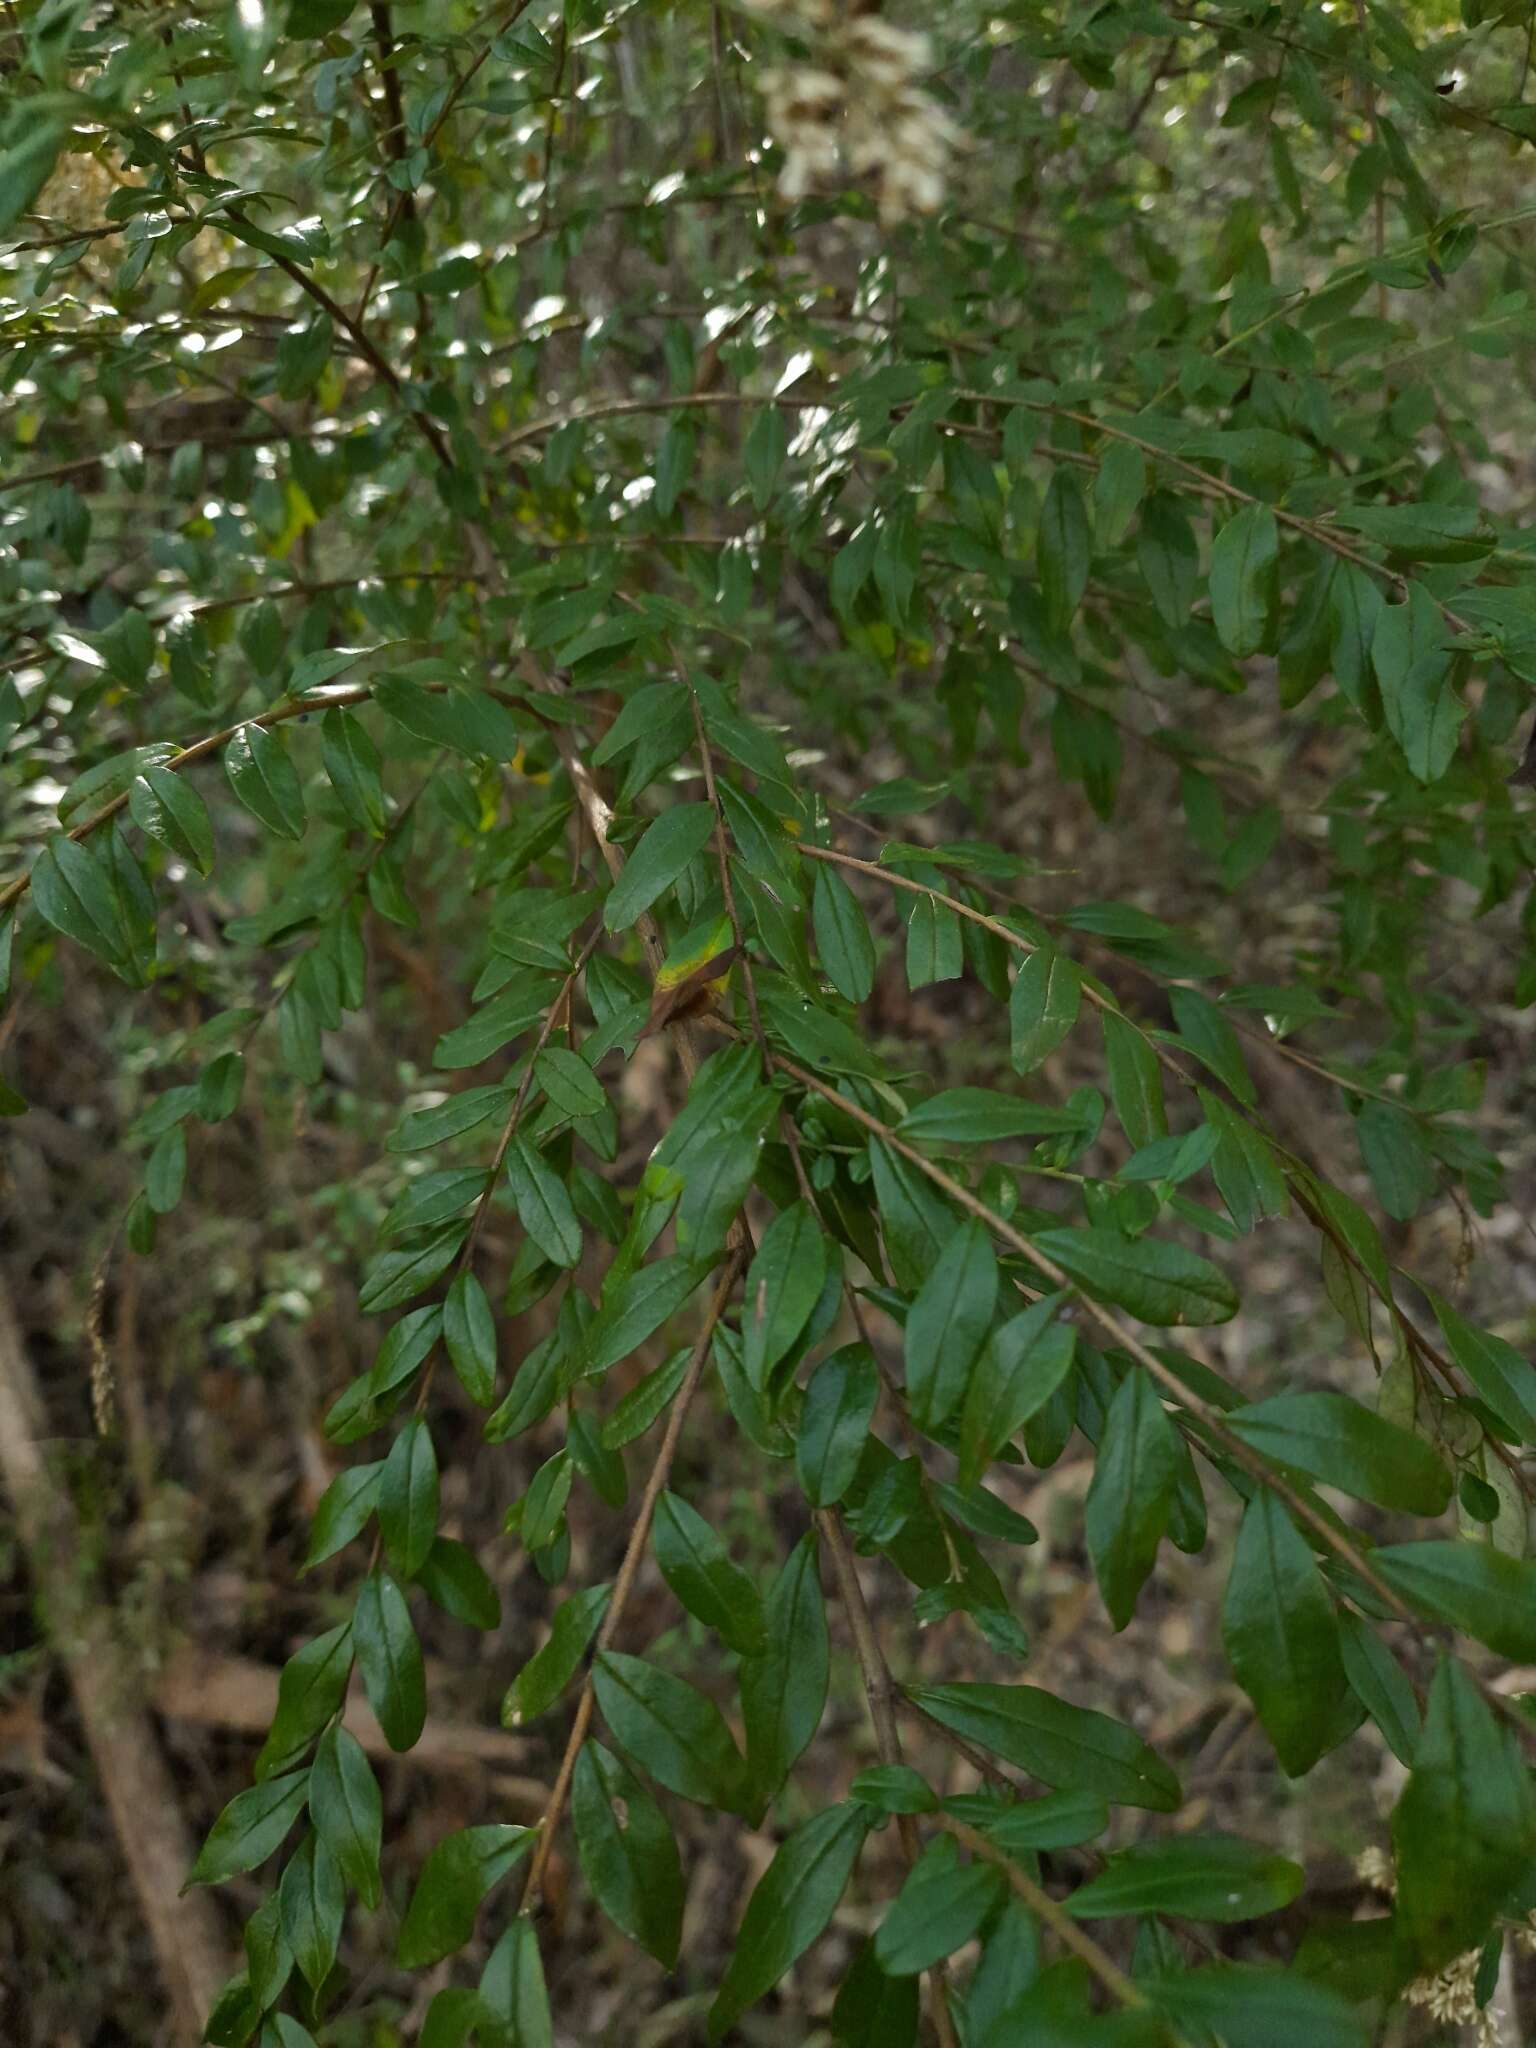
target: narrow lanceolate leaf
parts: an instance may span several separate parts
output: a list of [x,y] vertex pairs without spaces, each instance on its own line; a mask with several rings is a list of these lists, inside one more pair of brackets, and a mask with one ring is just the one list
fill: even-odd
[[1454,1358],[1483,1400],[1517,1440],[1529,1444],[1536,1443],[1536,1365],[1505,1340],[1469,1322],[1441,1297],[1430,1291],[1431,1303]]
[[281,740],[261,726],[249,723],[238,730],[224,748],[224,763],[229,782],[239,800],[268,830],[295,840],[303,835],[306,814],[301,784]]
[[188,1885],[217,1883],[262,1864],[283,1840],[304,1805],[309,1777],[307,1770],[270,1778],[239,1794],[221,1812],[202,1847],[187,1881]]
[[994,1457],[1053,1396],[1071,1369],[1077,1336],[1072,1326],[1052,1321],[1063,1302],[1060,1293],[1042,1298],[993,1332],[983,1348],[966,1397],[960,1430],[960,1484],[963,1490],[975,1486]]
[[375,1510],[383,1464],[381,1460],[340,1471],[321,1497],[312,1519],[304,1560],[305,1571],[333,1555],[360,1534]]
[[685,1681],[637,1657],[606,1650],[594,1662],[593,1679],[598,1706],[623,1749],[656,1781],[680,1796],[710,1806],[740,1813],[746,1803],[744,1762],[715,1704]]
[[766,1390],[772,1370],[793,1348],[822,1292],[831,1250],[815,1214],[803,1199],[783,1209],[766,1230],[746,1277],[742,1316],[743,1362],[752,1385],[760,1391]]
[[586,1335],[584,1372],[596,1376],[626,1358],[665,1323],[695,1289],[700,1276],[697,1268],[688,1260],[675,1256],[649,1262],[631,1275],[610,1295],[606,1295]]
[[1055,1788],[1091,1791],[1111,1802],[1167,1812],[1179,1806],[1181,1795],[1178,1779],[1164,1761],[1126,1726],[1099,1712],[1077,1706],[1037,1687],[968,1682],[906,1688],[919,1707],[946,1727]]
[[1055,625],[1065,625],[1075,611],[1086,587],[1092,551],[1092,538],[1086,503],[1075,474],[1063,464],[1054,470],[1041,513],[1037,544],[1037,568],[1047,616]]
[[829,1684],[829,1631],[818,1573],[816,1535],[808,1531],[787,1558],[767,1596],[764,1610],[766,1649],[742,1664],[739,1683],[749,1769],[757,1795],[765,1803],[775,1797],[792,1767],[814,1736],[825,1708]]
[[1429,1516],[1440,1515],[1450,1502],[1452,1475],[1430,1446],[1421,1438],[1370,1411],[1344,1394],[1321,1391],[1281,1395],[1237,1410],[1228,1417],[1228,1426],[1266,1457],[1385,1508]]
[[[539,1946],[539,1935],[532,1919],[519,1914],[500,1936],[481,1976],[479,1999],[518,2048],[554,2048],[553,2022]],[[492,2031],[482,2038],[496,2039]]]
[[1085,1522],[1088,1547],[1103,1598],[1116,1628],[1124,1628],[1134,1612],[1137,1597],[1152,1567],[1168,1521],[1179,1464],[1176,1433],[1152,1381],[1139,1366],[1128,1371],[1110,1406],[1085,1506]]
[[379,1524],[390,1560],[406,1579],[414,1576],[426,1558],[436,1534],[439,1504],[438,1468],[430,1431],[419,1417],[407,1422],[397,1437],[383,1468],[378,1497]]
[[828,978],[843,999],[858,1005],[867,1000],[873,988],[876,962],[875,949],[862,908],[846,882],[828,862],[815,862],[812,902],[812,917],[817,951]]
[[492,1887],[500,1882],[530,1848],[536,1831],[527,1827],[508,1824],[487,1824],[464,1829],[441,1840],[430,1853],[417,1881],[396,1942],[396,1961],[401,1968],[421,1969],[454,1952],[472,1936],[480,1904]]
[[311,1819],[318,1835],[327,1843],[344,1877],[371,1911],[378,1906],[381,1895],[379,1862],[382,1831],[382,1800],[378,1785],[361,1744],[344,1727],[335,1726],[322,1737],[309,1778],[308,1797]]
[[1339,1614],[1340,1644],[1344,1668],[1350,1685],[1398,1760],[1410,1768],[1413,1762],[1421,1726],[1417,1702],[1410,1681],[1375,1627],[1358,1615],[1345,1610]]
[[296,1652],[283,1667],[279,1682],[277,1711],[252,1771],[258,1780],[292,1769],[341,1705],[352,1666],[353,1652],[350,1627],[346,1624],[323,1633]]
[[1007,1138],[1076,1131],[1082,1127],[1082,1116],[1068,1108],[1036,1103],[992,1089],[965,1087],[942,1091],[908,1111],[898,1128],[900,1136],[912,1143],[965,1144],[993,1143]]
[[620,879],[613,885],[604,908],[604,921],[610,933],[627,929],[676,881],[691,860],[703,851],[713,833],[715,813],[710,803],[673,805],[647,829],[632,851]]
[[1491,1915],[1536,1853],[1536,1802],[1515,1734],[1490,1708],[1464,1667],[1447,1656],[1437,1668],[1413,1768],[1393,1816],[1393,1836],[1398,1884],[1397,1916],[1422,1970],[1433,1971],[1484,1939]]
[[1230,1834],[1210,1833],[1139,1842],[1113,1856],[1104,1872],[1072,1893],[1065,1903],[1075,1918],[1094,1918],[1159,1912],[1219,1923],[1237,1922],[1282,1909],[1300,1894],[1305,1877],[1301,1866]]
[[1372,1559],[1388,1583],[1421,1614],[1454,1627],[1516,1663],[1536,1663],[1536,1561],[1511,1557],[1483,1543],[1444,1540],[1420,1542],[1379,1548]]
[[637,1777],[598,1741],[589,1738],[578,1756],[571,1791],[572,1819],[582,1871],[599,1906],[621,1930],[669,1970],[677,1960],[681,1934],[684,1893],[680,1859],[672,1829],[662,1809]]
[[755,1586],[729,1556],[718,1535],[690,1504],[665,1489],[657,1500],[652,1527],[652,1546],[663,1576],[684,1608],[717,1632],[728,1646],[747,1658],[760,1653],[766,1645],[762,1605]]
[[364,1582],[357,1599],[353,1625],[357,1657],[368,1699],[392,1748],[399,1751],[411,1748],[419,1736],[425,1719],[425,1680],[422,1656],[403,1593],[388,1573],[374,1572]]
[[202,876],[211,873],[214,850],[213,827],[203,800],[185,776],[157,766],[147,766],[129,787],[129,812],[136,824],[180,859],[191,864]]
[[971,1217],[954,1232],[909,1310],[905,1333],[906,1379],[913,1420],[928,1431],[940,1427],[965,1397],[973,1367],[992,1320],[998,1285],[996,1258],[984,1228]]
[[334,1964],[345,1912],[346,1890],[340,1867],[326,1842],[313,1831],[304,1841],[283,1872],[279,1890],[280,1916],[285,1940],[305,1981],[318,1990]]
[[1010,995],[1010,1057],[1015,1070],[1024,1075],[1040,1065],[1070,1032],[1077,1018],[1081,1000],[1081,979],[1072,961],[1051,947],[1040,947],[1027,958],[1015,978]]
[[385,831],[386,811],[380,773],[380,757],[365,723],[344,706],[328,710],[322,722],[322,760],[340,805],[350,822],[377,838]]
[[1155,1050],[1141,1031],[1120,1014],[1106,1009],[1101,1016],[1111,1098],[1119,1121],[1133,1147],[1139,1149],[1167,1133],[1161,1071]]
[[864,1450],[879,1393],[879,1372],[869,1346],[859,1343],[843,1347],[819,1364],[807,1387],[796,1442],[796,1468],[804,1494],[813,1508],[828,1507],[840,1500],[852,1482]]
[[1247,1234],[1266,1218],[1284,1213],[1288,1197],[1284,1174],[1269,1141],[1245,1118],[1208,1090],[1200,1089],[1196,1093],[1215,1139],[1212,1176],[1238,1230]]
[[507,1153],[506,1172],[522,1227],[548,1260],[564,1268],[574,1267],[582,1256],[582,1231],[564,1182],[550,1168],[539,1151],[521,1138],[515,1138]]
[[1271,638],[1276,599],[1276,566],[1278,558],[1278,533],[1273,509],[1265,505],[1246,505],[1220,528],[1213,543],[1210,573],[1211,616],[1223,644],[1235,657],[1244,658],[1262,650]]
[[549,1637],[519,1673],[505,1695],[500,1712],[503,1724],[515,1728],[547,1710],[560,1696],[577,1671],[588,1646],[601,1623],[612,1589],[608,1582],[577,1590],[557,1608],[552,1618]]
[[873,1817],[868,1808],[852,1803],[816,1814],[786,1839],[752,1894],[724,1980],[708,2017],[710,2040],[719,2042],[751,2004],[764,1995],[825,1929],[850,1878]]
[[1162,1326],[1205,1325],[1227,1321],[1238,1310],[1237,1292],[1213,1264],[1179,1245],[1153,1238],[1128,1239],[1107,1228],[1052,1228],[1032,1234],[1032,1242],[1090,1296],[1123,1308],[1146,1323]]
[[876,1934],[875,1953],[881,1968],[891,1976],[912,1975],[932,1967],[974,1938],[987,1918],[999,1907],[1007,1892],[1007,1877],[993,1864],[978,1858],[962,1866],[954,1838],[940,1834],[928,1844],[887,1911]]
[[456,1374],[468,1395],[480,1406],[490,1406],[495,1398],[497,1353],[495,1318],[483,1286],[473,1273],[464,1270],[454,1278],[443,1307],[443,1334],[446,1349]]
[[1255,1492],[1241,1523],[1222,1615],[1223,1642],[1235,1677],[1250,1697],[1282,1767],[1294,1777],[1310,1769],[1324,1750],[1345,1682],[1333,1605],[1310,1549],[1275,1496],[1267,1488]]

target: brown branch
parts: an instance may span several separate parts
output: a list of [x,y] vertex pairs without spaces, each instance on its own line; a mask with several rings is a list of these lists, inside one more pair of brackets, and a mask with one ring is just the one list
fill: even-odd
[[[667,1427],[650,1472],[594,1649],[594,1657],[611,1645],[634,1588],[642,1562],[657,1501],[667,1482],[689,1409],[706,1365],[714,1332],[746,1264],[747,1252],[740,1244],[729,1251],[669,1417]],[[578,1758],[590,1727],[595,1701],[590,1661],[568,1739],[544,1814],[522,1894],[520,1913],[530,1914],[536,1906],[553,1847],[553,1836],[565,1807]]]
[[[1017,1896],[1090,1970],[1120,2006],[1145,2008],[1150,2001],[1058,1902],[978,1830],[942,1811],[934,1815],[935,1823],[975,1854],[1002,1871]],[[1171,2039],[1182,2044],[1183,2037],[1174,2034]]]

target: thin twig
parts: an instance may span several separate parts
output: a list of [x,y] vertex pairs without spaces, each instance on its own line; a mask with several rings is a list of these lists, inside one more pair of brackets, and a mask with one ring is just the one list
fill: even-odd
[[[648,1478],[593,1652],[600,1655],[613,1640],[638,1577],[657,1501],[667,1482],[691,1403],[702,1376],[715,1330],[747,1261],[745,1251],[739,1246],[728,1251],[721,1274],[668,1419],[667,1428]],[[565,1750],[542,1818],[519,1909],[525,1915],[535,1908],[552,1851],[554,1834],[566,1804],[577,1761],[589,1728],[595,1705],[592,1670],[589,1664]]]

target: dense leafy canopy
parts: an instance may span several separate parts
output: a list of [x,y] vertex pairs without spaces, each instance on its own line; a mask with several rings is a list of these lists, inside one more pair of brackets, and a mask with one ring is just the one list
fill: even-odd
[[[420,1605],[494,1630],[501,1602],[475,1553],[445,1534],[437,1418],[478,1408],[519,1536],[560,1601],[545,1648],[509,1680],[508,1720],[564,1717],[568,1765],[537,1834],[488,1817],[441,1840],[414,1879],[397,1962],[435,1966],[492,1916],[504,1932],[477,1986],[439,1990],[423,2039],[550,2040],[535,1910],[569,1793],[583,1878],[619,1929],[670,1967],[683,1923],[678,1800],[776,1831],[709,2024],[723,2034],[823,1933],[876,1826],[897,1826],[912,1872],[846,1979],[830,2024],[845,2043],[915,2041],[923,1970],[936,2039],[1364,2041],[1374,2013],[1523,1919],[1536,1894],[1536,1826],[1519,1709],[1489,1684],[1489,1653],[1536,1662],[1522,1458],[1536,1437],[1530,1360],[1398,1269],[1406,1224],[1444,1189],[1481,1216],[1501,1202],[1501,1163],[1477,1133],[1479,1013],[1429,972],[1461,920],[1503,918],[1501,1004],[1536,999],[1529,817],[1509,780],[1536,673],[1536,579],[1495,428],[1512,352],[1528,345],[1525,9],[1273,0],[955,0],[916,37],[878,12],[806,0],[749,6],[269,4],[146,9],[23,3],[7,12],[10,109],[0,141],[5,293],[3,950],[13,1006],[57,1004],[82,948],[154,1032],[126,1254],[152,1261],[195,1183],[207,1128],[298,1093],[312,1122],[373,1114],[388,1206],[359,1271],[335,1256],[378,1341],[325,1423],[358,1456],[324,1494],[306,1561],[353,1563],[348,1618],[293,1657],[255,1781],[215,1822],[193,1877],[219,1881],[285,1854],[211,2038],[295,2043],[324,2028],[349,1895],[373,1907],[392,1863],[372,1764],[338,1720],[354,1667],[391,1746],[410,1748],[427,1712]],[[1094,1448],[1085,1563],[1117,1628],[1130,1624],[1167,1551],[1226,1546],[1221,1641],[1283,1771],[1304,1774],[1370,1720],[1409,1770],[1393,1826],[1398,1901],[1366,1966],[1258,1929],[1239,1966],[1166,1928],[1308,1910],[1301,1869],[1265,1846],[1178,1825],[1179,1773],[1124,1720],[1033,1677],[1018,1588],[1020,1474],[1053,1466],[1077,1431]],[[1311,1386],[1244,1356],[1244,1240],[1280,1218],[1315,1235],[1335,1335]],[[1084,834],[1114,843],[1130,785],[1155,779],[1171,855],[1128,848],[1126,901],[1063,892],[1046,825],[1010,797],[1041,758]],[[739,1437],[791,1532],[773,1576],[752,1574],[674,1476],[684,1431]],[[880,1763],[815,1811],[793,1789],[829,1694],[829,1625],[856,1647]],[[916,1632],[882,1645],[863,1601],[876,1570],[903,1583],[915,1622],[959,1617],[973,1676],[926,1683]],[[1269,1100],[1288,1063],[1350,1112],[1359,1158],[1324,1160]],[[442,1012],[430,1068],[348,1059],[349,1018]],[[628,1601],[650,1567],[696,1626],[692,1662],[648,1655]],[[1230,957],[1285,872],[1306,896],[1259,982]],[[632,1532],[611,1583],[582,1583],[570,1533],[606,1505]],[[983,1769],[981,1789],[943,1797],[902,1756],[913,1727]],[[967,1055],[942,1072],[901,1031],[922,1004],[963,1022]],[[423,996],[408,977],[424,929],[455,982]],[[1210,931],[1156,885],[1196,872]],[[486,1253],[493,1207],[516,1237],[509,1269]]]

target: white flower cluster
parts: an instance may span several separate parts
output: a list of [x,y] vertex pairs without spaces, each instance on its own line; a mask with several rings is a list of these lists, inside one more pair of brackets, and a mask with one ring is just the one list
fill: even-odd
[[930,44],[926,35],[896,27],[872,14],[834,23],[826,0],[754,0],[760,12],[792,16],[795,30],[817,45],[821,62],[774,68],[763,77],[769,130],[786,155],[779,189],[786,198],[797,199],[837,176],[844,163],[854,177],[870,181],[877,195],[881,223],[891,226],[915,214],[935,212],[943,200],[953,156],[962,138],[960,129],[916,82],[931,64]]
[[[1412,1979],[1403,1992],[1407,2003],[1424,2009],[1432,2019],[1444,2025],[1475,2028],[1475,2048],[1501,2048],[1501,2024],[1499,2012],[1491,2005],[1479,2009],[1476,1997],[1476,1982],[1482,1952],[1477,1948],[1458,1956],[1437,1973]],[[1355,1857],[1355,1872],[1363,1883],[1391,1898],[1397,1891],[1396,1876],[1389,1856],[1380,1847],[1370,1846]],[[1531,1923],[1536,1929],[1536,1914],[1531,1915]]]

